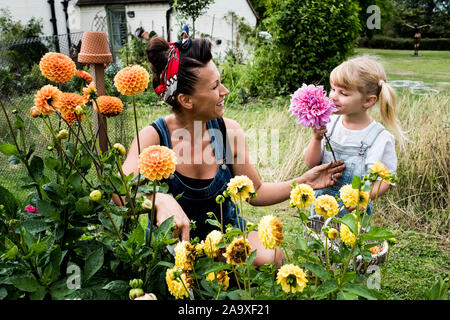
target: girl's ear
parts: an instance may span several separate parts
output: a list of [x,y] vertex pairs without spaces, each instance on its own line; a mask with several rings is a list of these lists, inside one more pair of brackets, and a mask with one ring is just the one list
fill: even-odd
[[192,97],[190,95],[181,93],[177,96],[177,100],[180,106],[187,109],[192,109],[193,105]]
[[375,95],[368,95],[366,98],[364,104],[363,102],[363,107],[367,109],[368,109],[375,104],[378,100],[377,96]]

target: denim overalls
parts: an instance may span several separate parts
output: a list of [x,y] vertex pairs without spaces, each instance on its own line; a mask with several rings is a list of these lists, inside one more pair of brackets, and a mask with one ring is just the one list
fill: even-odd
[[[332,137],[335,127],[341,116],[339,115],[334,122],[329,137],[331,147],[335,154],[337,160],[343,160],[346,167],[342,174],[344,175],[339,179],[335,185],[323,189],[317,190],[315,194],[316,198],[321,195],[327,194],[332,196],[337,195],[339,196],[339,191],[341,187],[347,184],[352,184],[353,176],[355,175],[362,177],[365,173],[365,163],[367,151],[372,145],[380,133],[385,129],[381,124],[377,123],[369,130],[365,137],[361,137],[361,146],[357,147],[353,146],[344,146],[333,141]],[[324,147],[322,157],[322,164],[334,161],[332,153]],[[337,217],[342,218],[347,212],[344,207],[339,213]],[[372,211],[372,203],[370,203],[366,212],[369,216]],[[311,216],[317,216],[313,206],[311,210]],[[339,206],[343,204],[340,202]]]
[[[227,184],[233,176],[229,164],[227,164],[227,149],[230,150],[229,146],[223,146],[223,136],[218,123],[217,118],[206,123],[207,129],[211,138],[211,142],[216,161],[219,165],[215,176],[209,186],[199,189],[193,188],[187,185],[181,180],[176,171],[170,175],[168,179],[164,179],[160,182],[166,182],[169,187],[169,193],[175,196],[183,194],[177,201],[184,211],[190,220],[196,222],[196,229],[190,231],[190,238],[198,236],[202,241],[210,231],[218,229],[205,221],[209,218],[207,212],[214,212],[220,223],[221,216],[220,211],[220,205],[216,203],[216,196],[222,195],[223,191],[227,189]],[[229,196],[222,205],[223,225],[225,229],[226,224],[231,224],[242,229],[244,222],[240,216],[237,221],[236,211],[237,209]],[[156,119],[155,123],[161,134],[161,139],[160,144],[172,149],[170,134],[165,121],[163,117]]]

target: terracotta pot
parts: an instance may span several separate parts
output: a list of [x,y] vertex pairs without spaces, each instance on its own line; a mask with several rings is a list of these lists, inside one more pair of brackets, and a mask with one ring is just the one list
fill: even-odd
[[84,32],[80,52],[78,56],[78,62],[82,63],[93,64],[100,64],[109,63],[113,61],[112,55],[110,51],[107,38],[106,33],[102,32]]

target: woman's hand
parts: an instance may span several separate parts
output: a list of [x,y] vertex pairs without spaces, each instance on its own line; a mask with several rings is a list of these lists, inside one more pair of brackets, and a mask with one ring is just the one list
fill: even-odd
[[345,168],[344,161],[340,160],[336,162],[332,162],[325,164],[317,166],[309,170],[301,176],[302,182],[308,184],[314,189],[322,189],[334,185],[338,179],[342,177],[342,172]]
[[186,214],[176,200],[171,195],[162,193],[158,193],[156,197],[156,223],[158,226],[164,221],[172,216],[174,217],[174,222],[176,225],[176,229],[173,233],[174,238],[181,237],[181,240],[189,241],[190,237],[190,221]]
[[314,133],[313,134],[313,138],[319,141],[321,141],[323,139],[324,135],[327,131],[327,127],[322,125],[320,129],[316,129],[315,127],[312,127]]

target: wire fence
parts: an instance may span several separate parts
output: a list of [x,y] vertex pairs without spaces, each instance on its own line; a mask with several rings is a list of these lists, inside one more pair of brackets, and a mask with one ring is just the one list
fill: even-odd
[[[4,42],[0,42],[0,98],[6,107],[9,118],[14,122],[14,115],[11,111],[15,109],[25,122],[25,134],[28,146],[34,145],[37,154],[43,158],[50,155],[47,146],[51,144],[50,134],[42,121],[38,118],[34,119],[30,117],[29,110],[33,105],[34,95],[43,85],[52,84],[59,87],[64,92],[79,92],[81,87],[81,80],[76,77],[63,85],[52,83],[41,75],[39,64],[40,58],[47,52],[60,52],[72,58],[78,69],[82,69],[84,65],[79,63],[77,59],[81,46],[83,32],[54,36],[37,37]],[[0,153],[0,184],[16,194],[19,199],[23,199],[29,191],[20,188],[21,180],[26,181],[27,173],[22,164],[11,164],[6,156]],[[133,126],[126,103],[122,115],[108,119],[108,135],[112,141],[121,143],[125,146],[129,145],[134,135]],[[6,119],[3,114],[0,120],[0,143],[13,143],[13,138],[8,127]],[[59,116],[51,117],[54,128],[66,126],[59,121]],[[92,110],[88,110],[88,116],[92,116]],[[82,123],[83,128],[87,130],[86,125]],[[118,69],[113,64],[112,69]],[[108,73],[111,77],[112,72]]]

